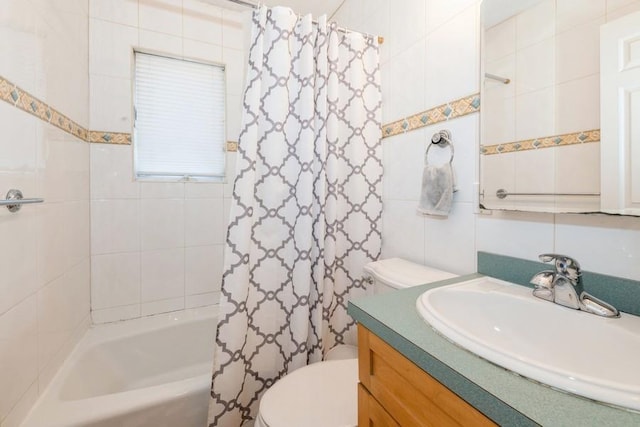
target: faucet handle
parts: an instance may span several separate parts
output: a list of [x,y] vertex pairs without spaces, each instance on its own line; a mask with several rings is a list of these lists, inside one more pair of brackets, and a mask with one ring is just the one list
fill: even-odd
[[555,266],[557,273],[561,274],[574,281],[578,280],[582,273],[578,261],[568,256],[556,254],[550,254],[548,253],[539,255],[539,259],[543,262],[550,262],[555,260]]

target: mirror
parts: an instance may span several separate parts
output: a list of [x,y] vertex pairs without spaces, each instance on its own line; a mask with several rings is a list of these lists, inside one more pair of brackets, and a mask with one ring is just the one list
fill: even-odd
[[640,0],[590,0],[586,2],[567,0],[484,0],[482,4],[483,57],[483,83],[482,88],[480,168],[481,172],[480,207],[496,209],[553,212],[601,212],[600,73],[600,26],[640,9]]

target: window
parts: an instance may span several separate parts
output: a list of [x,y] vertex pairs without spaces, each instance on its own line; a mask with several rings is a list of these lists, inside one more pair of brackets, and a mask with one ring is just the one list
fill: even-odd
[[225,83],[224,67],[143,53],[135,52],[134,131],[135,174],[138,179],[152,178],[170,180],[219,180],[224,178],[225,162]]

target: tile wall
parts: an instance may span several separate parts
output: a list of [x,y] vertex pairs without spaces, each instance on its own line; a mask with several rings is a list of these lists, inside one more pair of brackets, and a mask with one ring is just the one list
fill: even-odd
[[[476,272],[476,251],[480,250],[534,260],[539,253],[554,251],[571,255],[578,259],[586,270],[638,280],[640,276],[640,218],[612,216],[506,212],[495,211],[488,216],[475,213],[475,200],[480,137],[479,114],[475,113],[383,139],[383,162],[385,167],[383,228],[383,257],[399,256],[459,273]],[[480,91],[479,1],[475,0],[407,0],[400,3],[389,0],[347,0],[333,17],[342,25],[356,30],[384,36],[385,42],[381,47],[381,66],[383,98],[383,123],[388,123]],[[417,214],[423,158],[428,140],[434,132],[442,128],[451,130],[456,148],[454,164],[460,190],[455,195],[451,214],[446,220]],[[637,0],[589,0],[589,7],[584,7],[584,2],[575,0],[555,0],[559,12],[574,9],[584,10],[585,14],[592,8],[608,10],[611,16],[639,6]]]
[[[0,80],[11,83],[8,88],[17,96],[0,100],[0,199],[12,188],[18,188],[28,197],[43,197],[45,204],[24,206],[17,214],[0,208],[0,336],[0,426],[9,427],[18,425],[77,341],[89,326],[90,262],[89,146],[77,131],[89,125],[88,38],[88,0],[61,0],[53,2],[34,0],[2,0],[0,8]],[[72,119],[74,131],[64,131],[55,124],[61,116]],[[41,120],[36,111],[47,117]],[[15,105],[27,105],[24,110]]]
[[[133,154],[131,145],[91,144],[91,300],[93,321],[99,323],[218,303],[223,261],[223,246],[233,181],[235,153],[227,153],[228,178],[226,183],[178,183],[138,182],[133,179]],[[131,85],[133,48],[168,55],[225,64],[227,80],[227,140],[238,140],[247,32],[246,26],[250,18],[250,10],[246,8],[236,10],[224,9],[196,0],[91,0],[89,11],[90,128],[113,132],[131,133],[132,128]]]

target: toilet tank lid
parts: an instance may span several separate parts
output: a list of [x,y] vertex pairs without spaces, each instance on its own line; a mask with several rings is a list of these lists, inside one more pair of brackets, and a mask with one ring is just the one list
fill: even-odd
[[373,276],[373,278],[391,287],[398,289],[410,287],[452,278],[459,276],[453,273],[419,264],[398,258],[391,258],[373,262],[366,264],[364,268],[365,272]]

